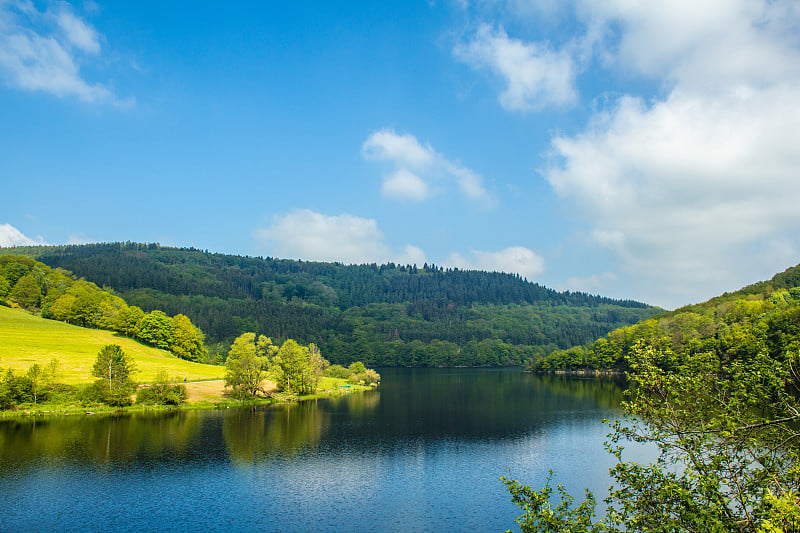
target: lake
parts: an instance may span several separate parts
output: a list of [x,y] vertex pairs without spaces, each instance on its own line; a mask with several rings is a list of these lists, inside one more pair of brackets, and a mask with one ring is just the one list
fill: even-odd
[[600,420],[618,416],[622,389],[613,381],[527,375],[516,369],[382,369],[382,384],[377,391],[287,406],[112,416],[82,416],[0,422],[0,531],[165,531],[506,531],[520,513],[499,478],[505,474],[538,488],[543,485],[549,469],[578,498],[588,486],[601,501],[607,491],[613,459],[602,447],[609,428]]

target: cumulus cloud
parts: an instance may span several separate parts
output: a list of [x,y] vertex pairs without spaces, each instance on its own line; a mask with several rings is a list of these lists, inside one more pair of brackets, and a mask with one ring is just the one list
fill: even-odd
[[505,88],[499,95],[500,104],[507,109],[515,111],[527,111],[538,110],[551,105],[562,106],[573,104],[577,99],[577,93],[574,87],[576,66],[575,61],[567,50],[554,50],[545,43],[526,42],[509,37],[503,28],[495,28],[483,23],[467,42],[459,43],[454,49],[455,56],[475,69],[488,69],[503,80]]
[[582,133],[553,137],[552,163],[543,173],[558,194],[580,206],[580,211],[592,220],[596,242],[617,253],[628,273],[638,278],[642,294],[656,295],[662,305],[674,306],[714,295],[760,279],[777,269],[797,263],[800,226],[800,180],[796,179],[800,161],[800,143],[796,134],[800,127],[800,54],[797,29],[800,25],[800,9],[787,2],[751,2],[727,1],[698,4],[686,2],[625,4],[613,2],[593,4],[589,10],[596,19],[620,25],[616,41],[606,49],[610,62],[662,80],[671,86],[663,98],[649,101],[627,95],[620,96],[610,109],[596,114]]
[[419,248],[408,244],[400,251],[394,251],[385,243],[385,236],[379,229],[376,221],[348,214],[329,216],[306,209],[296,209],[286,214],[273,217],[269,226],[256,230],[255,237],[276,256],[307,260],[337,262],[352,264],[395,262],[399,264],[424,264],[426,254]]
[[69,4],[60,4],[43,12],[38,10],[30,1],[11,1],[0,2],[0,74],[10,86],[25,90],[46,92],[59,96],[75,96],[86,102],[107,102],[120,106],[133,106],[133,99],[118,99],[107,85],[87,81],[80,72],[80,63],[98,56],[101,50],[99,34],[91,25],[74,14]]
[[384,177],[381,191],[384,196],[403,199],[418,200],[424,200],[431,196],[432,192],[430,186],[417,175],[405,168],[401,168]]
[[800,86],[781,85],[769,89],[733,92],[712,96],[674,91],[667,100],[650,105],[629,97],[621,99],[615,109],[598,118],[590,129],[574,137],[556,137],[552,144],[560,161],[544,174],[558,193],[580,204],[582,211],[594,222],[596,242],[617,252],[630,270],[653,279],[669,280],[666,288],[683,299],[702,289],[718,291],[735,288],[745,275],[753,275],[759,261],[787,266],[798,261],[791,253],[800,225],[800,184],[796,169],[800,167],[800,146],[793,132],[800,128],[800,112],[794,104],[800,97]]
[[[796,103],[800,100],[800,4],[793,0],[730,0],[647,2],[577,0],[559,5],[565,20],[567,11],[579,33],[557,52],[548,46],[548,38],[563,39],[565,34],[541,32],[532,43],[510,37],[503,31],[484,24],[468,43],[456,46],[456,56],[473,60],[470,65],[488,67],[506,80],[506,88],[500,97],[505,108],[527,111],[538,105],[560,105],[548,87],[575,88],[575,80],[567,75],[550,77],[522,76],[524,70],[583,74],[591,62],[612,73],[656,82],[661,89],[648,99],[626,94],[591,94],[610,105],[592,113],[586,127],[576,133],[554,135],[549,160],[542,173],[556,192],[593,226],[591,232],[598,245],[611,251],[619,260],[626,277],[635,280],[637,296],[668,307],[700,300],[762,278],[798,262],[800,243],[800,180],[796,179],[800,161],[800,112]],[[499,0],[505,9],[533,21],[527,1]],[[570,65],[570,60],[557,54],[571,54],[571,70],[545,67],[540,65]],[[503,51],[517,60],[502,61]]]
[[446,266],[470,270],[480,270],[518,274],[530,280],[534,279],[544,271],[544,261],[542,257],[527,248],[519,246],[514,246],[495,252],[472,250],[468,258],[458,253],[452,253],[446,261]]
[[37,241],[26,236],[15,227],[7,223],[0,225],[0,247],[27,246],[40,245],[45,244],[41,238],[41,236]]
[[428,144],[422,145],[412,134],[399,134],[389,129],[384,129],[371,134],[362,145],[362,155],[365,159],[389,163],[394,169],[383,177],[382,194],[387,197],[399,199],[418,201],[425,200],[453,185],[465,196],[487,207],[493,207],[496,201],[484,186],[482,177],[471,170],[448,159],[436,151]]
[[623,1],[593,2],[582,0],[579,4],[579,13],[590,23],[619,27],[619,32],[605,32],[609,38],[602,44],[607,58],[617,66],[671,82],[700,89],[716,86],[740,85],[763,86],[795,76],[800,68],[797,59],[799,6],[794,0],[710,0],[698,3],[691,0],[675,0],[667,3],[655,2],[627,2]]

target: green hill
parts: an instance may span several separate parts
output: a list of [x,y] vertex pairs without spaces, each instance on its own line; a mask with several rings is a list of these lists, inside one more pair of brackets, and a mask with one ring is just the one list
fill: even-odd
[[620,326],[629,325],[663,311],[639,302],[607,298],[578,292],[558,292],[515,275],[441,268],[434,265],[348,265],[214,254],[200,250],[168,248],[155,244],[115,243],[71,246],[14,248],[6,252],[30,256],[49,266],[63,268],[102,287],[109,288],[128,302],[147,311],[159,309],[170,315],[184,314],[203,331],[212,356],[226,352],[233,338],[247,331],[262,333],[279,342],[288,338],[318,345],[327,359],[335,363],[359,360],[370,366],[491,366],[521,364],[527,359],[588,342]]
[[91,371],[98,352],[105,344],[118,344],[132,357],[138,370],[134,377],[137,381],[151,382],[159,370],[166,370],[171,377],[190,380],[222,379],[224,372],[224,367],[194,363],[180,359],[163,350],[147,346],[110,331],[87,329],[57,321],[40,318],[24,310],[0,307],[0,368],[11,368],[17,373],[24,373],[34,362],[44,366],[53,358],[58,358],[65,383],[74,384],[92,382]]
[[774,359],[784,361],[788,353],[800,353],[800,264],[774,276],[771,280],[755,283],[732,293],[726,293],[703,303],[688,306],[647,319],[634,325],[617,329],[591,343],[566,350],[558,350],[531,363],[531,369],[543,371],[603,369],[608,370],[627,370],[627,356],[637,343],[666,348],[677,354],[714,353],[723,367],[733,360],[754,356],[763,351]]

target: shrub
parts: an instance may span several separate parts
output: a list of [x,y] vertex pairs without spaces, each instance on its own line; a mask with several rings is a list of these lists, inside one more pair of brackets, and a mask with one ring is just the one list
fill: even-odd
[[348,369],[338,364],[335,364],[330,366],[327,370],[326,374],[330,377],[344,379],[350,378],[351,373]]

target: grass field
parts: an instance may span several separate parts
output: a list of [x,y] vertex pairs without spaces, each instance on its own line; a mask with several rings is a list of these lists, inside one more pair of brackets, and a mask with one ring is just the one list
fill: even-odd
[[193,363],[178,358],[165,351],[144,345],[110,331],[86,329],[60,322],[41,318],[24,311],[0,306],[0,369],[12,368],[17,372],[25,372],[32,363],[46,364],[55,357],[59,360],[63,383],[74,384],[92,382],[91,370],[99,350],[106,344],[118,344],[134,361],[138,371],[133,376],[134,380],[141,382],[150,382],[161,369],[166,370],[170,376],[182,381],[185,377],[188,381],[220,379],[224,377],[224,367]]

